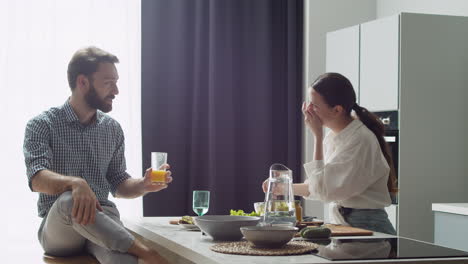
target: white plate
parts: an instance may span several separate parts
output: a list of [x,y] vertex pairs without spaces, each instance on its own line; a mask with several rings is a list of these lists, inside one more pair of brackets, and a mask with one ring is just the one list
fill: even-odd
[[195,225],[191,224],[178,224],[187,230],[190,231],[200,231],[199,227]]

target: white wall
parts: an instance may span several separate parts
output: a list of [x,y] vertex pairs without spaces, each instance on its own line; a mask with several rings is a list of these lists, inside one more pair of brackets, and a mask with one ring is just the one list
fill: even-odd
[[[307,86],[316,78],[321,74],[325,72],[326,56],[326,33],[332,31],[364,22],[376,19],[376,0],[305,0],[304,29],[305,34],[304,41],[304,61],[304,99],[306,95]],[[309,216],[315,216],[323,218],[323,206],[321,202],[306,200],[305,207],[305,214]],[[303,151],[304,162],[311,160],[313,151],[313,138],[310,132],[303,130],[303,140],[305,148]],[[306,174],[302,170],[303,180]]]
[[377,0],[377,18],[379,18],[403,12],[423,13],[447,15],[468,16],[468,0]]

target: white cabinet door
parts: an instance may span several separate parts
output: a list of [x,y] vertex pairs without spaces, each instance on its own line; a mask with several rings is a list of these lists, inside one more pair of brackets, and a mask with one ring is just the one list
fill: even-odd
[[360,47],[360,104],[364,107],[371,111],[379,111],[398,110],[399,65],[399,16],[397,15],[361,24]]
[[327,33],[326,38],[326,72],[336,72],[342,74],[350,80],[354,88],[359,103],[359,35],[360,30],[359,25]]

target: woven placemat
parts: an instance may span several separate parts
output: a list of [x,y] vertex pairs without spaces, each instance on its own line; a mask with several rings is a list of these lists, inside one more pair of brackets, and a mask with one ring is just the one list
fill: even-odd
[[283,247],[274,249],[262,248],[253,247],[249,242],[245,241],[241,241],[239,242],[235,242],[221,243],[214,245],[210,247],[211,250],[216,252],[230,254],[246,255],[267,256],[297,255],[307,253],[312,251],[318,247],[318,245],[310,242],[302,241],[292,241],[287,244]]

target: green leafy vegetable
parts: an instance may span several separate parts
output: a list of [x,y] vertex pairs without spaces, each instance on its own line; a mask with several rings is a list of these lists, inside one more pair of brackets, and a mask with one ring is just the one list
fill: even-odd
[[194,221],[192,217],[187,215],[185,217],[184,215],[180,221],[179,219],[179,223],[182,224],[189,224],[193,225],[194,223]]
[[230,211],[230,215],[245,216],[260,216],[260,214],[259,214],[254,211],[253,211],[250,213],[246,213],[242,210],[236,210],[238,211],[231,209]]

